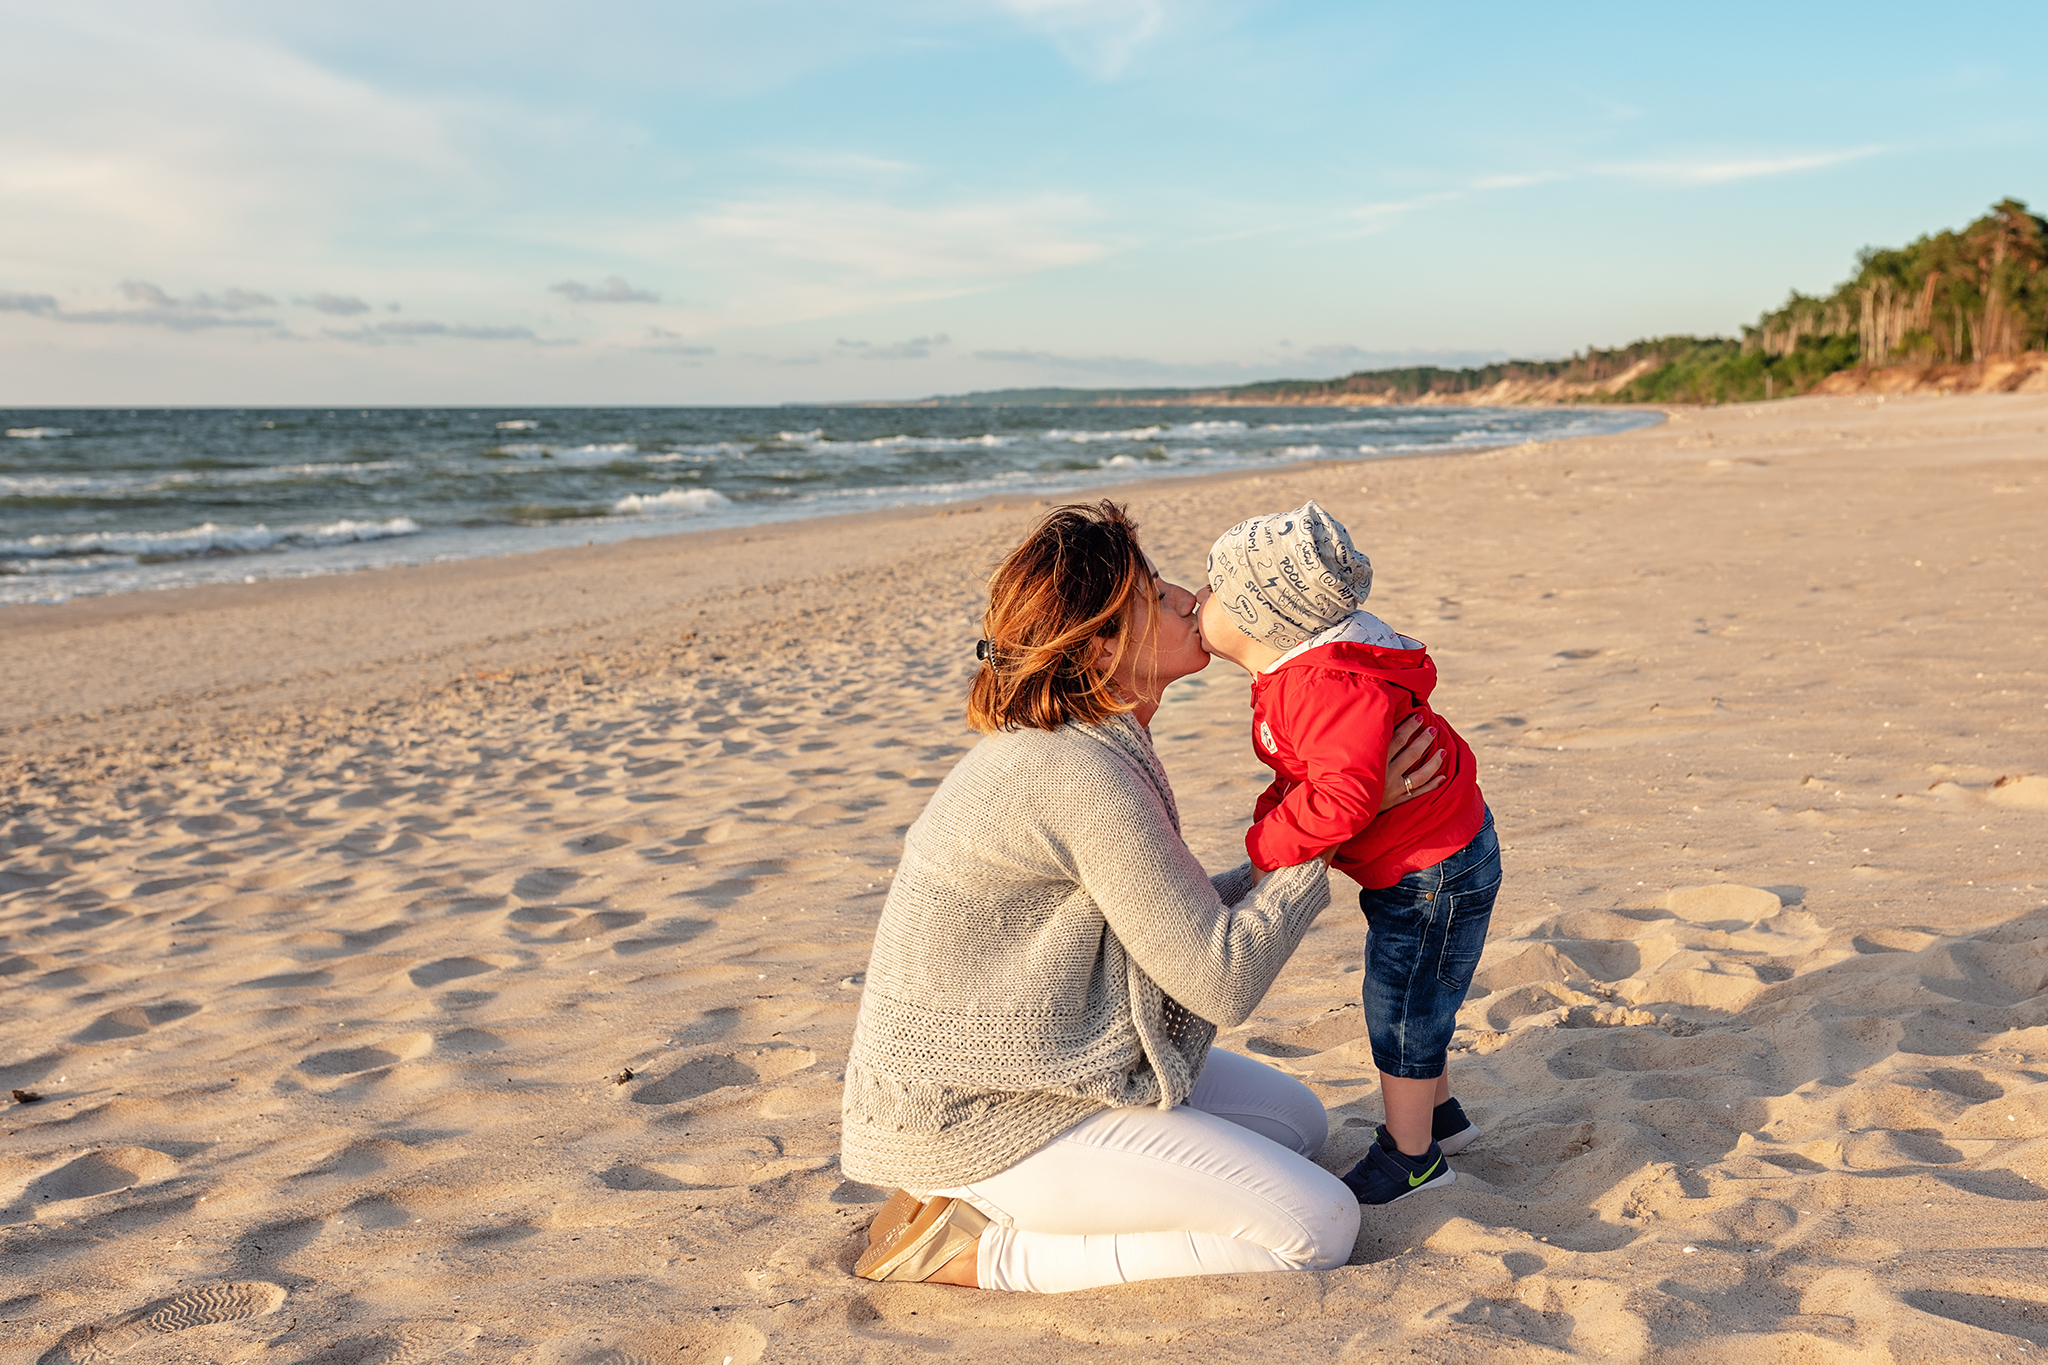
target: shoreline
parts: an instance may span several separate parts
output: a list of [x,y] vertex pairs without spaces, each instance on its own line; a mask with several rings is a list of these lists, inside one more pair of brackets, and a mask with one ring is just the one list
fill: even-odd
[[[439,431],[452,414],[418,408],[364,436],[387,445],[350,451],[350,460],[320,460],[341,437],[330,431],[320,449],[301,448],[281,465],[239,465],[218,475],[228,490],[276,476],[339,478],[338,487],[316,486],[305,503],[216,507],[207,483],[188,501],[172,489],[189,476],[166,465],[141,509],[113,525],[85,524],[69,511],[20,521],[13,539],[1,538],[0,584],[0,612],[11,606],[56,606],[84,598],[302,578],[782,524],[973,502],[1094,496],[1090,491],[1200,475],[1279,470],[1310,459],[1374,459],[1414,453],[1458,453],[1651,421],[1637,412],[1533,417],[1480,408],[1426,419],[1210,422],[1207,409],[1183,409],[1130,431],[1131,419],[1102,415],[1081,423],[1034,410],[1028,417],[949,413],[931,423],[811,410],[809,432],[742,435],[710,422],[701,430],[645,435],[664,421],[655,409],[597,418],[578,410],[567,436],[478,463],[476,450],[452,450]],[[143,478],[134,469],[87,475],[79,461],[119,457],[128,433],[75,418],[82,450],[0,476],[0,489],[87,492]],[[687,465],[689,478],[671,486],[647,471]],[[215,433],[230,442],[257,430],[243,412],[237,430]],[[429,423],[425,446],[405,447]]]
[[[2048,1177],[2048,756],[2035,657],[2048,629],[2035,546],[2048,510],[2048,395],[1901,400],[1822,398],[1694,411],[1618,436],[1125,485],[1149,552],[1184,583],[1224,526],[1316,495],[1375,561],[1374,611],[1429,645],[1442,675],[1433,704],[1474,747],[1508,875],[1454,1047],[1455,1090],[1483,1130],[1448,1190],[1369,1213],[1349,1264],[1328,1272],[1156,1282],[1047,1298],[860,1282],[847,1273],[882,1192],[837,1169],[842,1068],[874,927],[907,827],[974,737],[962,720],[985,571],[1037,508],[972,503],[245,587],[63,604],[18,636],[0,694],[0,1013],[10,1030],[0,1087],[37,1095],[0,1124],[0,1252],[11,1274],[0,1365],[136,1338],[132,1314],[164,1307],[162,1353],[212,1360],[775,1361],[810,1354],[875,1365],[925,1350],[1053,1365],[1086,1341],[1142,1363],[1214,1355],[1317,1363],[1415,1349],[1464,1365],[1517,1352],[1564,1356],[1987,1358],[2028,1338],[2048,1263],[2036,1232]],[[1363,924],[1335,897],[1251,1019],[1218,1042],[1298,1076],[1332,1115],[1322,1165],[1343,1171],[1369,1143],[1380,1105],[1356,1007]],[[1263,771],[1249,750],[1243,677],[1220,665],[1174,686],[1151,725],[1191,849],[1212,870],[1234,865]]]
[[[541,599],[558,573],[635,579],[670,564],[758,543],[751,559],[806,539],[864,539],[923,521],[963,517],[1025,520],[1054,501],[1049,497],[983,498],[730,527],[683,530],[604,543],[242,583],[184,586],[0,608],[0,620],[14,640],[50,639],[52,649],[66,649],[79,636],[129,623],[163,641],[203,618],[219,622],[277,611],[322,622],[346,617],[365,592],[404,598],[417,619],[434,622],[445,635],[435,643],[404,642],[395,661],[415,688],[455,667],[461,672],[537,666],[536,652],[519,648],[533,635],[565,630],[600,641],[610,615],[593,625],[559,603],[509,638],[461,625],[441,601],[450,594],[528,592]],[[11,754],[54,752],[35,738],[53,726],[79,732],[110,718],[156,709],[162,702],[141,700],[143,689],[67,713],[54,711],[49,699],[78,697],[90,684],[81,680],[51,681],[41,669],[27,668],[0,682],[0,763]],[[1139,501],[1249,480],[1298,477],[1320,469],[1339,477],[1387,463],[1486,456],[1521,446],[1424,450],[1346,460],[1304,460],[1257,470],[1206,471],[1104,486],[1071,496]],[[243,710],[240,700],[291,682],[242,670],[224,690],[203,644],[157,680],[165,696],[209,698],[229,710]],[[322,659],[317,672],[362,680],[375,665],[342,656]],[[660,584],[637,582],[632,594],[637,609],[661,609]],[[726,591],[758,591],[774,574],[731,578]],[[293,639],[328,634],[318,625],[294,621]],[[301,683],[318,695],[342,690],[324,679]]]

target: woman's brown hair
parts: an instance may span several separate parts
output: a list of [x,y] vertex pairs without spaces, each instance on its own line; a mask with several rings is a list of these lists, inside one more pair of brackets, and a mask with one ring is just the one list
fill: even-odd
[[[1125,508],[1106,499],[1098,503],[1059,506],[1047,514],[999,566],[990,580],[981,663],[970,692],[966,717],[975,729],[986,732],[1023,728],[1054,729],[1067,722],[1099,723],[1134,706],[1135,699],[1120,697],[1111,680],[1132,645],[1132,625],[1142,602],[1149,639],[1158,622],[1156,594],[1151,590],[1153,574]],[[1114,641],[1110,657],[1097,662],[1098,640]]]

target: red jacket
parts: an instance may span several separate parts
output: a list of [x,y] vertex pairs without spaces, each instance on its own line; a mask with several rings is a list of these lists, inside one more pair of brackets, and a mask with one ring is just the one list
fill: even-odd
[[[1485,809],[1471,748],[1426,704],[1436,682],[1436,667],[1424,649],[1400,650],[1343,642],[1313,648],[1271,672],[1255,675],[1252,684],[1254,750],[1277,776],[1259,799],[1245,845],[1252,861],[1263,870],[1295,865],[1337,848],[1333,866],[1368,888],[1384,888],[1461,850],[1483,828]],[[1392,730],[1417,710],[1437,729],[1437,744],[1446,750],[1444,785],[1430,793],[1378,815]]]

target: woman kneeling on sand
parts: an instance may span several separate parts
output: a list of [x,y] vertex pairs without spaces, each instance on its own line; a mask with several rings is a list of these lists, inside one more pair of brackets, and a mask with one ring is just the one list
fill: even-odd
[[[842,1167],[851,1178],[899,1188],[875,1219],[856,1271],[867,1278],[1047,1292],[1186,1275],[1331,1268],[1349,1259],[1360,1217],[1353,1193],[1311,1160],[1328,1135],[1327,1113],[1303,1084],[1252,1059],[1210,1047],[1217,1030],[1247,1019],[1330,896],[1321,861],[1258,876],[1250,863],[1210,878],[1181,839],[1175,801],[1146,729],[1166,686],[1207,666],[1193,593],[1159,579],[1119,506],[1055,508],[996,571],[968,718],[988,736],[957,764],[911,829],[878,929],[846,1073]],[[1409,769],[1427,746],[1397,732],[1387,791],[1425,793],[1438,760]]]

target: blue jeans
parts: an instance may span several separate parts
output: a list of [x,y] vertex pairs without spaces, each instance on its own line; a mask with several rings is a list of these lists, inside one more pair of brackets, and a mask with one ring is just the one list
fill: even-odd
[[1388,1076],[1430,1080],[1443,1072],[1458,1010],[1465,999],[1484,946],[1502,875],[1498,842],[1490,809],[1480,832],[1461,850],[1434,866],[1411,873],[1389,888],[1361,890],[1360,903],[1368,925],[1362,998],[1375,1065]]

